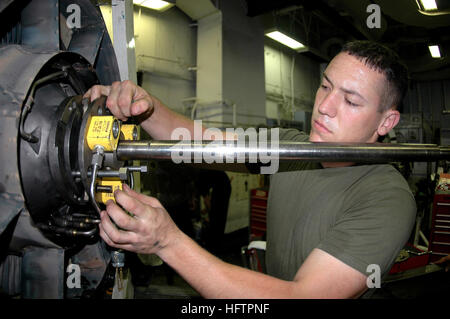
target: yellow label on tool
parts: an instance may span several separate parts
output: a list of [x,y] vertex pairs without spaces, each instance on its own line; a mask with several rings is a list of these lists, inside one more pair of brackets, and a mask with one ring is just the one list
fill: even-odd
[[120,135],[120,122],[112,116],[93,116],[90,121],[88,132],[86,137],[88,146],[92,150],[97,146],[102,146],[105,151],[112,151],[116,150],[118,142]]
[[123,182],[118,179],[108,178],[101,178],[97,184],[97,185],[102,186],[111,186],[111,188],[112,192],[99,192],[97,191],[95,195],[95,199],[97,202],[101,202],[105,205],[108,200],[113,200],[115,203],[114,193],[117,189],[122,190],[122,183]]

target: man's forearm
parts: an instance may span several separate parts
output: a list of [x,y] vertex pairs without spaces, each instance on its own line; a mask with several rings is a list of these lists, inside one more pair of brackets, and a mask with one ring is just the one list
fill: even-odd
[[295,283],[278,279],[264,274],[241,267],[223,262],[199,246],[190,238],[184,234],[180,238],[169,247],[164,248],[159,254],[162,259],[177,272],[195,289],[205,298],[299,298],[295,294]]
[[[141,123],[142,128],[153,138],[157,140],[172,140],[171,136],[173,131],[177,128],[184,128],[188,129],[193,140],[194,134],[194,121],[182,115],[177,113],[166,106],[156,98],[152,97],[152,99],[154,102],[154,109],[153,113],[148,119]],[[202,126],[201,132],[202,134],[204,129]],[[175,139],[179,139],[177,136]]]

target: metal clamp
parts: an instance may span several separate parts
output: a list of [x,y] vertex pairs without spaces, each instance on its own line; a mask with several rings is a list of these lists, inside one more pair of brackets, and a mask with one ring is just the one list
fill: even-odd
[[104,148],[101,146],[96,146],[94,149],[94,153],[92,159],[92,170],[90,188],[89,190],[90,194],[90,198],[93,205],[99,215],[100,215],[101,210],[95,198],[95,186],[97,178],[98,171],[102,166],[104,155]]

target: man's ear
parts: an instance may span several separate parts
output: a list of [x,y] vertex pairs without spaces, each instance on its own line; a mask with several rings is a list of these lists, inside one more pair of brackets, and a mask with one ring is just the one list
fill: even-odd
[[400,119],[400,113],[395,109],[390,109],[384,112],[386,113],[384,114],[383,119],[380,124],[377,131],[379,136],[383,136],[387,134],[392,129],[397,125]]

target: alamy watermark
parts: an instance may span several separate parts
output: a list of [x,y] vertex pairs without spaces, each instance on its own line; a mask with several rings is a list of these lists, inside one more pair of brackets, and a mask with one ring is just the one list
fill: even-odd
[[366,11],[368,13],[372,13],[367,17],[366,22],[366,24],[369,29],[377,28],[377,29],[381,28],[381,10],[379,5],[375,4],[371,4],[367,6]]
[[[77,4],[69,4],[66,9],[66,13],[70,13],[69,14],[66,20],[66,24],[69,29],[77,28],[77,29],[81,28],[81,7]],[[381,10],[379,5],[375,4],[371,4],[367,6],[366,11],[368,13],[370,13],[366,20],[366,24],[369,29],[377,28],[381,28]]]
[[77,4],[69,4],[66,9],[66,13],[70,13],[69,14],[66,20],[66,24],[69,29],[74,29],[74,28],[78,29],[81,28],[81,9],[79,5]]
[[379,265],[375,264],[371,264],[367,266],[366,271],[366,272],[371,274],[366,278],[366,284],[369,289],[372,288],[381,288],[381,269]]
[[[274,128],[270,129],[270,135],[268,129],[262,128],[257,132],[255,128],[226,128],[225,134],[228,138],[224,137],[224,132],[217,128],[208,128],[203,131],[202,120],[194,120],[194,137],[187,128],[176,128],[171,135],[171,140],[181,140],[171,148],[171,158],[174,163],[200,163],[204,162],[209,164],[214,163],[254,163],[269,164],[260,168],[260,174],[273,174],[277,172],[279,167],[279,128]],[[182,143],[186,141],[192,141],[192,143]],[[212,141],[204,145],[204,141]]]
[[81,288],[81,270],[79,265],[70,263],[67,267],[66,271],[68,274],[66,281],[67,288],[71,289],[76,288]]

